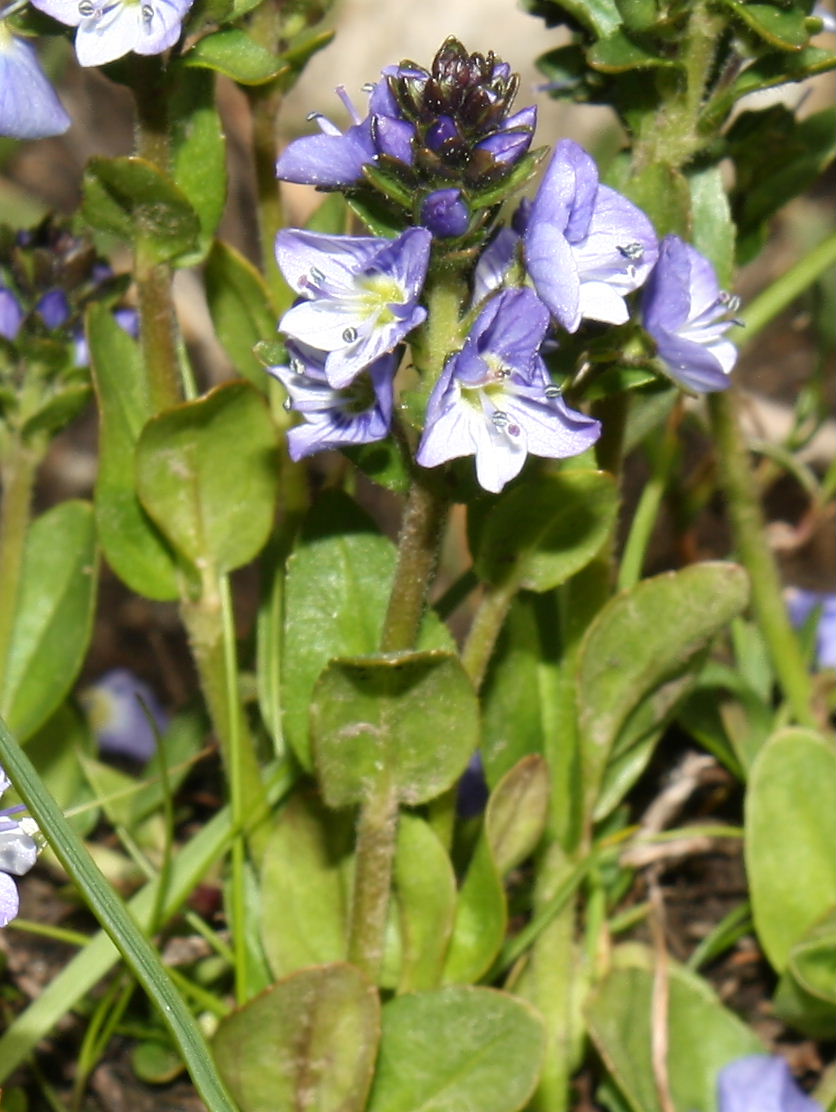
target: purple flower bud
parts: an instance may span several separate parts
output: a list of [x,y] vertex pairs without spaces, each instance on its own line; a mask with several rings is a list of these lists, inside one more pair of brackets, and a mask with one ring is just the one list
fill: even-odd
[[64,290],[56,289],[45,293],[36,305],[36,310],[39,314],[48,328],[52,330],[62,327],[70,317],[70,306]]
[[800,1090],[794,1081],[787,1062],[781,1057],[755,1054],[738,1059],[728,1064],[720,1071],[717,1088],[719,1112],[822,1112],[819,1104]]
[[470,214],[468,206],[459,189],[436,190],[424,199],[421,209],[421,223],[431,231],[434,236],[441,238],[449,238],[463,235],[469,226]]
[[72,121],[62,106],[54,90],[42,71],[33,48],[24,41],[14,38],[4,22],[0,20],[0,135],[18,139],[37,139],[60,134],[67,130]]
[[15,295],[8,289],[0,286],[0,336],[9,341],[14,341],[17,337],[24,317],[24,313]]
[[737,357],[737,348],[723,337],[734,322],[730,315],[739,307],[739,299],[721,290],[712,264],[695,248],[672,234],[662,240],[658,260],[648,280],[643,299],[643,324],[656,343],[658,354],[673,378],[685,388],[699,393],[723,390],[729,385],[729,376]]

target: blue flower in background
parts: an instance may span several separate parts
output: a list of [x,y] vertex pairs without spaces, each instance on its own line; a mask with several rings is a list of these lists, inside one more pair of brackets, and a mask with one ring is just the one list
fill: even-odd
[[387,436],[390,428],[393,408],[393,381],[399,360],[399,353],[387,354],[374,362],[345,388],[337,389],[329,384],[325,371],[326,354],[301,345],[288,344],[291,365],[270,368],[269,372],[281,381],[288,393],[288,407],[304,415],[305,423],[291,429],[288,434],[288,448],[291,458],[296,461],[316,452],[352,444],[363,444],[381,440]]
[[13,342],[17,337],[25,314],[18,299],[12,291],[4,287],[0,287],[0,337]]
[[146,763],[157,751],[157,733],[164,733],[168,726],[168,717],[151,687],[125,668],[108,671],[99,680],[82,691],[79,697],[101,752],[129,758],[138,763]]
[[411,330],[424,321],[427,311],[417,303],[427,273],[432,235],[426,228],[409,228],[396,239],[328,235],[293,229],[281,230],[276,239],[276,253],[279,267],[292,288],[304,297],[284,315],[278,327],[295,341],[327,353],[324,368],[329,384],[338,388],[348,385],[360,371],[397,346]]
[[175,44],[181,35],[183,21],[191,6],[193,0],[32,0],[33,6],[62,23],[78,28],[75,40],[76,55],[81,66],[99,66],[115,60],[131,52],[143,55],[160,54]]
[[528,453],[549,458],[563,458],[579,454],[595,442],[601,432],[599,422],[569,408],[553,386],[539,352],[549,324],[549,312],[530,289],[505,290],[488,302],[477,318],[463,348],[449,360],[430,397],[425,428],[416,458],[423,467],[434,467],[454,458],[475,454],[478,481],[484,489],[497,493],[521,471]]
[[39,139],[64,133],[70,126],[71,120],[39,65],[34,49],[27,43],[14,37],[4,22],[0,19],[0,135],[17,139]]
[[[38,846],[33,837],[37,827],[32,819],[15,817],[25,809],[21,804],[0,811],[0,927],[4,927],[17,916],[19,908],[19,899],[15,877],[22,876],[32,868],[36,861],[38,853]],[[0,767],[0,798],[11,785],[4,771]]]
[[766,1055],[750,1055],[732,1062],[720,1071],[717,1088],[719,1112],[822,1112],[820,1105],[801,1091],[794,1081],[788,1065],[781,1057]]
[[687,389],[700,393],[724,390],[729,384],[729,376],[737,357],[737,348],[723,337],[734,322],[729,316],[738,308],[739,300],[721,290],[712,264],[695,248],[674,235],[668,235],[661,242],[658,260],[648,280],[643,297],[643,325],[656,342],[658,354],[674,379]]
[[791,622],[796,627],[803,626],[815,609],[820,608],[816,637],[816,661],[820,669],[836,669],[836,594],[791,587],[786,590],[785,595]]
[[402,119],[385,78],[370,87],[369,112],[365,118],[360,117],[343,87],[338,87],[337,92],[353,119],[353,125],[343,132],[319,112],[312,115],[322,134],[301,137],[291,142],[279,158],[276,169],[277,176],[282,180],[334,189],[358,183],[362,180],[364,165],[375,162],[381,154],[386,154],[408,165],[412,162],[412,143],[415,132],[414,126]]
[[629,317],[625,296],[643,284],[657,258],[657,239],[649,219],[635,205],[613,189],[599,184],[597,167],[590,155],[574,142],[565,139],[558,144],[532,204],[525,234],[525,263],[536,290],[558,322],[571,333],[576,331],[584,318],[618,325],[626,322]]

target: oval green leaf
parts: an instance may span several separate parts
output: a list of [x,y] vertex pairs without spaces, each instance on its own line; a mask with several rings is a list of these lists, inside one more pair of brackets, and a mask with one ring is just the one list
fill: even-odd
[[335,964],[300,971],[271,987],[220,1023],[213,1045],[217,1066],[242,1112],[276,1112],[280,1109],[314,1108],[319,1112],[364,1112],[379,1038],[380,1010],[377,991],[354,966]]
[[477,1109],[481,1112],[516,1112],[525,1105],[537,1082],[543,1056],[544,1036],[542,1023],[532,1008],[507,994],[487,988],[452,986],[435,991],[402,996],[388,1003],[383,1010],[383,1029],[378,1066],[367,1112],[459,1112],[463,1109]]
[[412,805],[428,801],[455,784],[479,742],[478,701],[458,656],[437,651],[389,654],[331,661],[314,687],[310,710],[311,733],[316,770],[326,804],[331,807],[348,806],[370,798],[378,785],[388,785],[400,801]]
[[262,396],[248,383],[238,382],[220,386],[201,399],[173,408],[152,419],[144,428],[137,445],[136,466],[137,488],[142,504],[169,542],[195,568],[211,565],[222,574],[248,563],[266,543],[273,521],[277,482],[276,433]]
[[772,965],[781,973],[786,967],[793,947],[836,902],[836,879],[833,867],[833,846],[836,839],[836,754],[831,742],[810,730],[795,728],[777,732],[763,747],[752,765],[745,804],[745,849],[754,920],[760,941]]

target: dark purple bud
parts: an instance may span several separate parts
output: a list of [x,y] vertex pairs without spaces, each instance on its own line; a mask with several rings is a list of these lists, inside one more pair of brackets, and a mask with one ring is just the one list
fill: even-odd
[[436,190],[424,199],[421,209],[421,221],[437,238],[449,238],[463,235],[468,228],[470,217],[469,209],[458,189]]
[[443,115],[427,129],[426,136],[427,145],[433,150],[437,151],[446,143],[454,142],[462,139],[453,117]]

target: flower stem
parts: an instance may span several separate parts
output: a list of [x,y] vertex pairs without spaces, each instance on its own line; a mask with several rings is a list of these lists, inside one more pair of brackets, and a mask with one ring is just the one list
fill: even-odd
[[487,587],[475,614],[462,650],[462,663],[473,684],[475,691],[480,689],[498,637],[518,589],[518,583],[515,577],[510,577],[506,582],[498,586]]
[[749,462],[747,448],[737,413],[738,400],[735,392],[731,390],[709,396],[708,401],[714,439],[717,446],[717,456],[721,484],[725,492],[739,558],[749,574],[752,592],[752,606],[765,639],[773,666],[786,695],[792,712],[798,723],[814,728],[818,726],[812,707],[812,683],[782,599],[780,576],[767,540],[763,515],[754,474]]
[[746,327],[740,338],[747,344],[768,324],[783,311],[818,278],[830,271],[836,261],[836,234],[827,238],[815,248],[807,253],[790,269],[763,291],[738,314]]
[[385,778],[381,778],[370,797],[364,802],[359,815],[356,849],[356,862],[350,926],[348,958],[374,981],[378,979],[383,957],[384,941],[397,832],[398,803],[396,794]]

